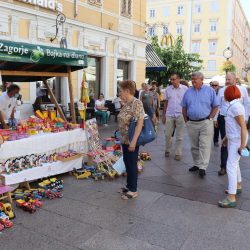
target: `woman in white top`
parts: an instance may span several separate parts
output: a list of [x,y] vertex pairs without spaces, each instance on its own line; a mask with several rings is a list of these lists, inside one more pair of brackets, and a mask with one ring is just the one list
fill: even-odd
[[243,106],[240,101],[241,94],[239,89],[234,85],[232,86],[228,86],[225,91],[224,94],[225,101],[229,102],[229,106],[225,117],[226,129],[226,136],[222,142],[223,146],[228,144],[228,155],[227,164],[228,186],[228,190],[226,190],[227,196],[224,200],[218,202],[219,206],[224,208],[235,207],[236,205],[236,195],[242,193],[241,178],[241,174],[239,164],[241,150],[246,148],[247,140],[247,132],[245,120],[245,111]]
[[101,125],[108,126],[107,124],[108,118],[108,114],[107,110],[108,110],[106,106],[105,108],[105,102],[104,95],[101,93],[99,96],[99,100],[98,98],[95,102],[95,111],[96,115],[101,117]]

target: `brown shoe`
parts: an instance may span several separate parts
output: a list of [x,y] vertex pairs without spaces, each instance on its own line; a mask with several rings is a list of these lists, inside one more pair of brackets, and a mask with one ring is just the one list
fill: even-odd
[[222,176],[226,174],[226,169],[225,168],[221,168],[221,169],[222,170],[218,171],[218,175],[221,176]]
[[180,161],[181,160],[181,156],[179,155],[175,155],[175,159],[176,161]]
[[165,157],[169,157],[170,155],[170,153],[169,152],[165,152]]

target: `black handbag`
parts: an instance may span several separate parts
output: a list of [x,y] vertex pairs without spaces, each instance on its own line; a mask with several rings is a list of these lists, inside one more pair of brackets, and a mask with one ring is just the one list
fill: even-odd
[[[144,118],[144,121],[142,129],[140,134],[137,140],[136,146],[139,146],[144,145],[153,141],[156,139],[156,133],[152,122],[149,116],[146,115]],[[131,142],[134,136],[135,130],[137,123],[134,116],[133,116],[130,121],[130,123],[128,131],[129,141]],[[132,106],[132,113],[133,115],[133,110],[134,100]]]

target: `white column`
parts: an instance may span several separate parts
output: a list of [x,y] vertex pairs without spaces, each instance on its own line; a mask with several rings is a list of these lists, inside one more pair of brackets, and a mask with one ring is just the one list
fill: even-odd
[[109,59],[106,55],[105,57],[102,57],[101,62],[101,75],[100,79],[101,85],[101,91],[104,95],[106,100],[107,99],[111,97],[109,91]]
[[13,15],[12,14],[11,25],[11,38],[12,40],[17,41],[18,39],[19,23],[19,18]]
[[129,67],[129,79],[130,79],[136,82],[136,64],[137,64],[135,59],[131,61],[130,60]]
[[61,77],[61,94],[62,104],[68,108],[68,103],[70,102],[69,93],[68,82],[68,78],[66,77]]
[[113,82],[114,89],[113,87],[114,93],[115,96],[117,93],[117,76],[118,60],[118,40],[114,40],[114,56],[113,61],[114,59],[113,70],[114,73],[113,78],[113,79],[114,84]]
[[36,98],[36,82],[31,82],[29,83],[30,87],[29,85],[30,89],[30,103],[33,104],[35,102]]

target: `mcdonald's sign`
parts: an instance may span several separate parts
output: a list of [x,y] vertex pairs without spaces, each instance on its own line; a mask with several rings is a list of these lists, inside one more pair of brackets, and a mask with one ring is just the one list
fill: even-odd
[[161,42],[161,46],[172,46],[170,47],[174,46],[175,42],[175,39],[174,38],[171,34],[167,34],[163,36]]

